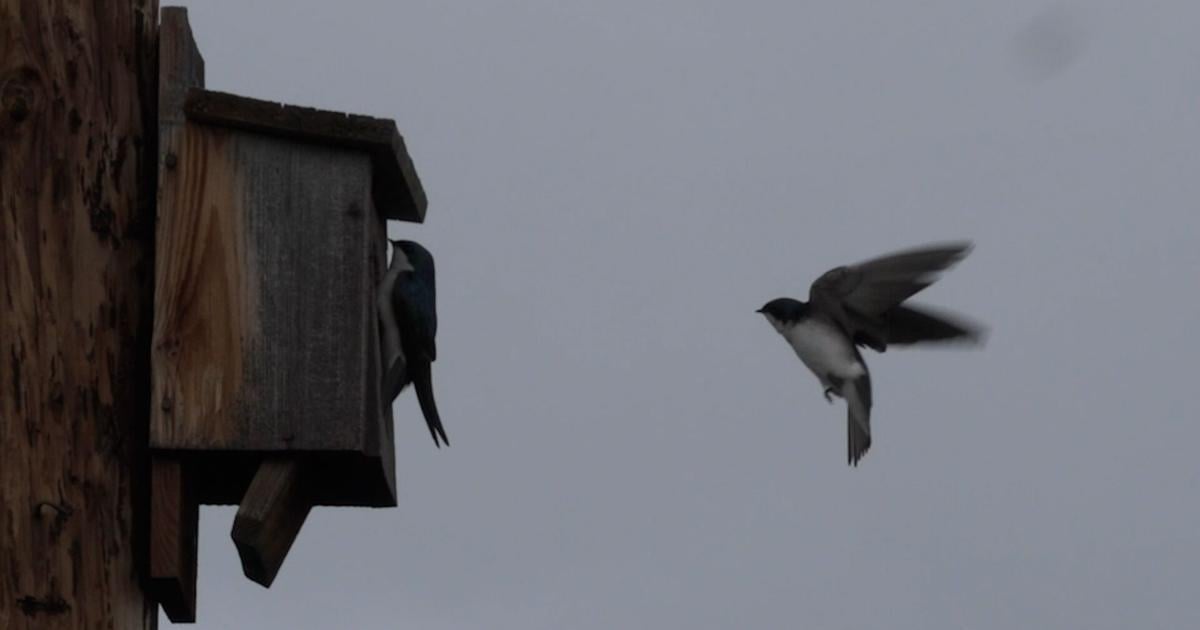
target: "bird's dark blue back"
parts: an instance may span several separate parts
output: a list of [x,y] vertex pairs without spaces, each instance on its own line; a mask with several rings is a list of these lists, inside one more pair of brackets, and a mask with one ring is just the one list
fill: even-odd
[[429,361],[436,360],[436,346],[435,339],[437,328],[435,270],[433,257],[424,247],[414,241],[397,241],[396,244],[407,258],[414,271],[402,274],[397,286],[400,299],[396,305],[398,318],[402,320],[400,325],[411,333],[404,344],[411,347],[405,351],[411,356],[410,350],[419,350]]

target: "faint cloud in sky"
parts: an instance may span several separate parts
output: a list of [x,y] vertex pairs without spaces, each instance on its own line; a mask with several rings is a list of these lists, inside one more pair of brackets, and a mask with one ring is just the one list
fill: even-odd
[[1081,55],[1086,43],[1086,29],[1079,11],[1062,5],[1056,5],[1043,10],[1029,20],[1017,34],[1013,43],[1013,54],[1020,71],[1030,79],[1039,80],[1054,78],[1066,70]]

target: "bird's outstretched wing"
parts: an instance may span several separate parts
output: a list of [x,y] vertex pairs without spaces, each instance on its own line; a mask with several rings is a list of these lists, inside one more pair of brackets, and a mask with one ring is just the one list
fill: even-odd
[[905,304],[889,309],[881,317],[886,333],[886,340],[888,344],[904,345],[918,343],[942,342],[951,343],[981,343],[986,334],[984,327],[965,318],[924,307],[917,307],[911,304]]
[[810,304],[829,316],[856,342],[883,351],[889,341],[888,330],[885,314],[905,300],[933,283],[937,278],[937,274],[961,260],[970,250],[970,243],[964,242],[938,245],[898,252],[855,264],[831,269],[819,277],[810,287]]

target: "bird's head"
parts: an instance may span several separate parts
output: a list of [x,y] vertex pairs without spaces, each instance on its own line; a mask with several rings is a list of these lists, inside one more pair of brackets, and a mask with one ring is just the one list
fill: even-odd
[[433,258],[431,253],[425,248],[417,242],[408,240],[389,240],[393,247],[394,254],[398,252],[404,255],[412,266],[419,269],[423,268],[432,269],[433,265]]
[[803,302],[790,298],[783,297],[774,299],[768,302],[755,312],[761,313],[777,330],[788,326],[806,317],[808,313],[808,305]]

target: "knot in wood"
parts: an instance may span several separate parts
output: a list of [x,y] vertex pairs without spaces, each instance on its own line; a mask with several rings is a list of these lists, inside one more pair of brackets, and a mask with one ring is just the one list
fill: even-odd
[[56,596],[52,596],[45,598],[37,598],[29,595],[25,595],[17,600],[17,605],[23,614],[31,617],[40,614],[54,615],[67,613],[71,608],[70,605],[60,597]]
[[64,520],[72,515],[73,511],[69,505],[56,503],[48,501],[41,501],[35,505],[34,515],[40,518],[47,513],[53,513],[55,518]]
[[15,123],[20,123],[29,117],[32,112],[39,106],[41,99],[41,80],[37,71],[29,67],[22,67],[8,73],[0,78],[0,107],[8,118]]

